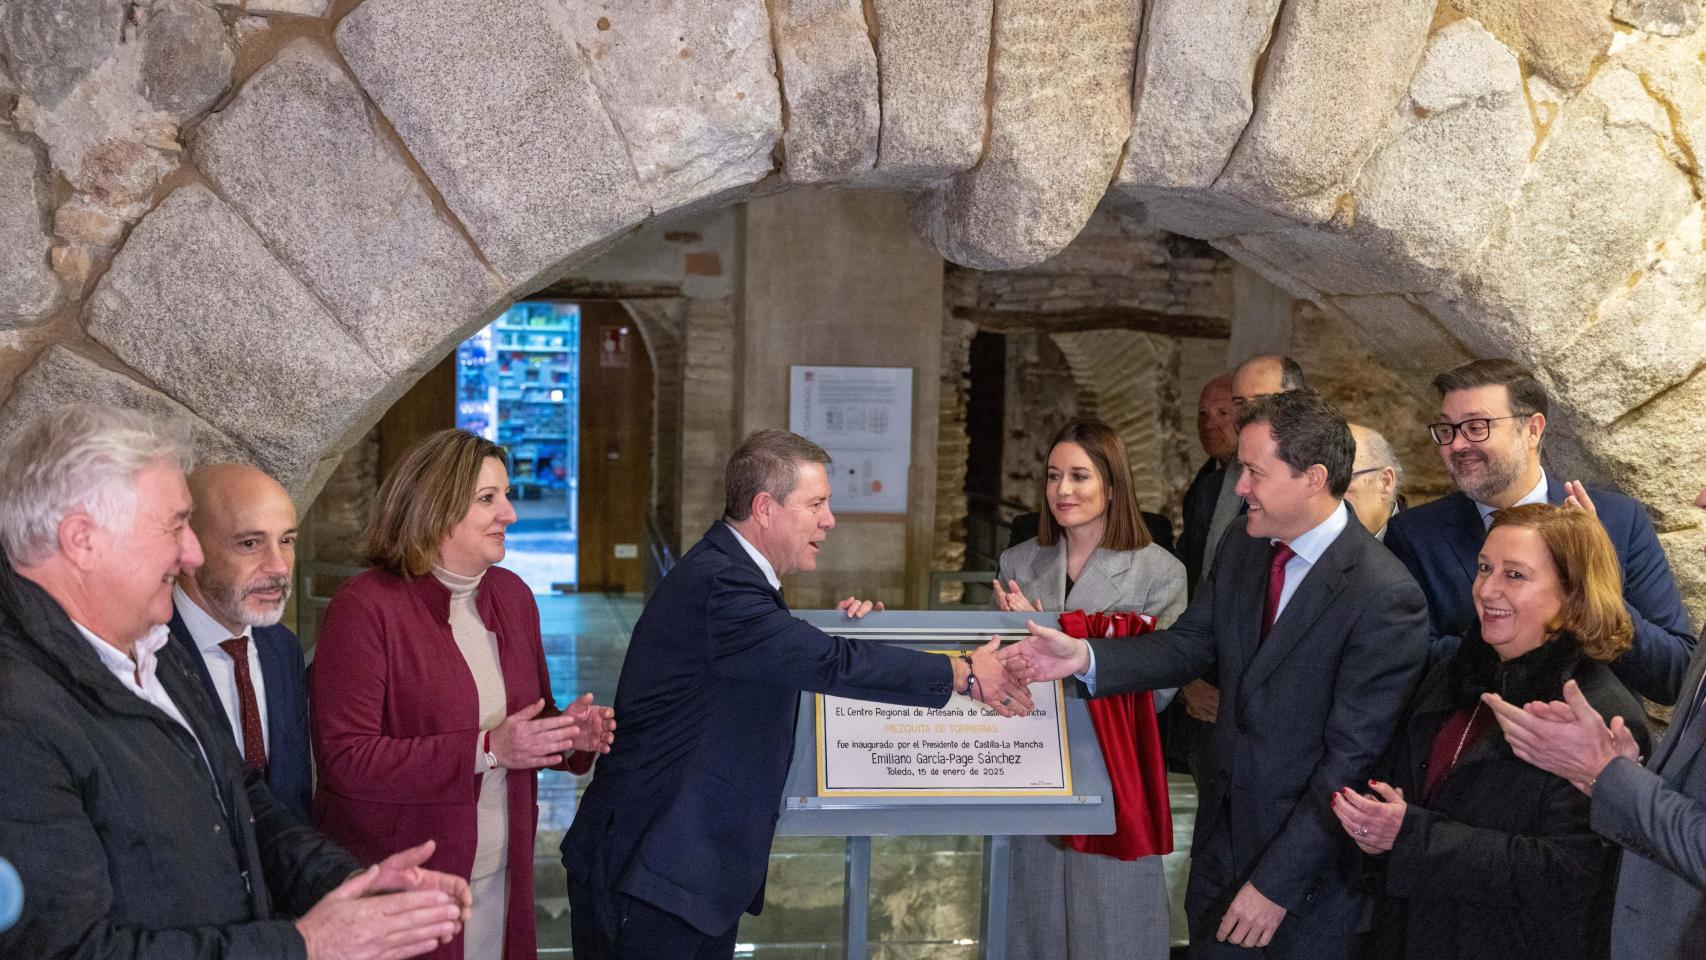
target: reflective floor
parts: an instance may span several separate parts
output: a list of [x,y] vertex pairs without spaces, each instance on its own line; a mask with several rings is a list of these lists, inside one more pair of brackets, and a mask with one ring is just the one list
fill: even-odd
[[[879,837],[872,842],[871,960],[974,960],[981,922],[982,837]],[[838,960],[842,958],[841,935],[845,844],[835,838],[780,838],[772,849],[765,911],[742,919],[737,955],[774,960]],[[631,629],[641,610],[638,596],[587,595],[538,597],[553,694],[559,703],[590,690],[602,704],[612,701]],[[539,956],[557,958],[572,956],[565,878],[557,847],[574,814],[582,782],[567,774],[545,773],[540,780],[540,823],[535,860]],[[1174,944],[1184,944],[1183,891],[1196,798],[1188,777],[1173,776],[1170,783],[1177,852],[1165,858]]]

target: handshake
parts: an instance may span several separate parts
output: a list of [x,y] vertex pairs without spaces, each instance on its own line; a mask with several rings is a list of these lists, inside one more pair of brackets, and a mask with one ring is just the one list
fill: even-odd
[[959,654],[953,658],[953,687],[955,691],[987,705],[1002,717],[1027,716],[1034,706],[1026,680],[1014,661],[1003,661],[999,655],[1000,639],[992,636],[989,641],[968,654]]

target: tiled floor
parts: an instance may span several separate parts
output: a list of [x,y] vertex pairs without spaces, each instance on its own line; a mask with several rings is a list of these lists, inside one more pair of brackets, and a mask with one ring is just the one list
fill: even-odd
[[[880,837],[872,842],[871,960],[973,960],[977,956],[982,862],[982,837]],[[737,955],[772,960],[840,960],[845,843],[834,838],[781,838],[771,853],[766,908],[760,917],[743,917]],[[585,595],[539,597],[546,653],[555,697],[560,703],[590,689],[600,703],[612,702],[630,632],[641,610],[638,596]],[[573,816],[582,783],[567,774],[545,773],[540,782],[541,815],[535,864],[540,957],[572,957],[564,874],[557,847]],[[1184,943],[1182,904],[1189,837],[1194,818],[1195,794],[1187,777],[1175,777],[1171,781],[1176,851],[1164,860],[1172,908],[1174,943]]]

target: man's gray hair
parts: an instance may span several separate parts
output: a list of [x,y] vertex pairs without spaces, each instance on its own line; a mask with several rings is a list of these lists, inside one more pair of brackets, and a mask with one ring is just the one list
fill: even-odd
[[801,436],[782,429],[763,429],[750,434],[730,457],[725,470],[725,520],[735,522],[749,519],[753,500],[761,492],[767,492],[779,503],[784,502],[797,484],[800,466],[806,463],[830,464],[830,457],[820,446]]
[[24,423],[0,448],[0,545],[13,563],[28,566],[45,561],[58,550],[58,529],[65,517],[82,511],[105,530],[115,532],[128,528],[138,506],[137,476],[164,462],[187,472],[193,467],[192,437],[188,425],[179,419],[160,418],[125,408],[96,404],[72,404],[41,414]]
[[1364,426],[1367,442],[1368,467],[1391,467],[1395,475],[1394,493],[1402,491],[1405,476],[1404,467],[1387,439],[1377,430]]

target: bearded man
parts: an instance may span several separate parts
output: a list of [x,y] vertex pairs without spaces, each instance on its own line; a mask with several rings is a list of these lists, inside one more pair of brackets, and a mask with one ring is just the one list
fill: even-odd
[[1421,585],[1429,603],[1435,660],[1447,655],[1477,618],[1471,591],[1478,569],[1480,548],[1495,511],[1526,503],[1572,504],[1596,511],[1616,551],[1621,567],[1624,602],[1634,626],[1634,648],[1611,663],[1611,669],[1632,692],[1667,706],[1677,700],[1696,640],[1673,574],[1645,509],[1635,500],[1612,490],[1559,481],[1542,466],[1542,442],[1547,425],[1548,395],[1531,372],[1511,360],[1482,358],[1441,374],[1432,381],[1441,398],[1438,419],[1428,429],[1459,492],[1392,516],[1385,542]]
[[298,524],[295,506],[284,488],[264,472],[244,464],[208,464],[188,477],[194,509],[190,522],[206,556],[203,566],[180,573],[173,594],[172,640],[189,653],[212,703],[220,705],[244,764],[262,772],[276,799],[302,822],[308,822],[311,798],[311,769],[304,657],[296,634],[279,623],[291,592]]

